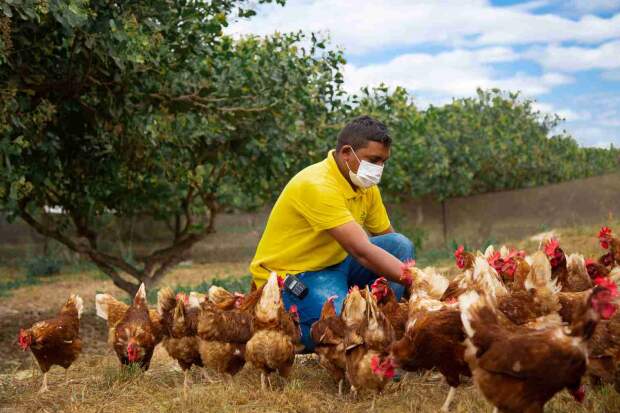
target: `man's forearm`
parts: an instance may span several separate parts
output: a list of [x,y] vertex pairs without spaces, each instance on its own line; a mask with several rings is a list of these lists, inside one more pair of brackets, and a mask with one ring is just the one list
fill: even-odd
[[373,244],[369,244],[367,248],[353,255],[361,265],[371,270],[375,273],[386,278],[391,281],[402,283],[401,277],[402,275],[402,267],[403,263],[398,259],[389,253]]

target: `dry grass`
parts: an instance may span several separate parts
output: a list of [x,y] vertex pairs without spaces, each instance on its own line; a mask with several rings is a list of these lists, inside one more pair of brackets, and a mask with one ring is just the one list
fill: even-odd
[[[220,378],[214,383],[203,383],[197,370],[193,371],[194,383],[185,399],[182,390],[183,374],[162,348],[158,348],[150,370],[146,373],[120,367],[114,355],[99,356],[93,355],[82,357],[69,371],[69,384],[65,385],[62,369],[53,368],[49,378],[50,391],[42,395],[36,394],[42,379],[38,369],[33,379],[29,370],[2,375],[0,405],[26,412],[38,411],[131,412],[153,411],[162,412],[206,412],[266,412],[273,411],[296,412],[366,412],[372,404],[373,394],[363,394],[353,400],[350,395],[338,396],[336,385],[310,355],[297,362],[289,381],[273,380],[274,388],[264,393],[260,390],[259,374],[249,366],[230,381]],[[376,399],[375,408],[377,412],[400,411],[427,413],[437,412],[449,390],[440,377],[433,374],[427,376],[410,374],[399,383],[390,384]],[[586,404],[579,405],[565,392],[558,394],[547,406],[547,412],[615,412],[620,406],[620,395],[607,386],[590,391]],[[453,412],[490,412],[491,408],[469,382],[459,388],[452,408]]]
[[[357,400],[346,394],[342,397],[337,396],[337,386],[311,355],[299,357],[289,381],[274,380],[274,389],[261,393],[258,372],[248,366],[231,381],[220,378],[214,383],[204,383],[197,369],[192,372],[194,382],[186,399],[182,395],[183,374],[161,346],[157,348],[150,370],[146,373],[120,367],[115,356],[106,344],[104,321],[95,317],[92,299],[96,291],[108,291],[114,294],[121,294],[109,281],[86,275],[57,276],[55,283],[21,288],[13,291],[10,296],[0,298],[0,377],[0,411],[131,412],[155,411],[160,412],[268,412],[273,411],[296,412],[365,412],[371,407],[373,394],[362,394]],[[49,376],[50,391],[42,395],[37,394],[41,381],[41,374],[29,354],[20,352],[14,342],[18,327],[52,314],[71,292],[77,292],[85,296],[85,313],[81,324],[85,351],[69,371],[69,383],[65,385],[63,369],[54,366]],[[429,413],[438,411],[447,393],[448,387],[437,373],[424,374],[409,374],[399,383],[391,383],[382,395],[376,397],[375,408],[377,412],[399,411]],[[620,395],[609,386],[588,389],[587,402],[580,406],[567,392],[560,392],[547,406],[546,412],[620,412]],[[170,284],[195,284],[213,277],[246,273],[246,263],[198,265],[175,270],[166,281]],[[559,230],[563,247],[568,253],[578,251],[590,256],[601,255],[595,237],[598,226]],[[458,390],[452,408],[452,412],[489,412],[493,409],[480,395],[470,382],[465,382]],[[534,241],[523,240],[508,243],[533,251],[538,245]],[[451,261],[445,260],[438,266],[451,266]],[[620,222],[612,222],[613,227],[620,229]]]

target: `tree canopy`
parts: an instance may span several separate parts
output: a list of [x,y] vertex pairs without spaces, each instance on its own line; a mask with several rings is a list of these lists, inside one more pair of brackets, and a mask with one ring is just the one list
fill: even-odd
[[[122,288],[132,293],[142,281],[150,286],[162,278],[166,271],[185,258],[184,252],[212,231],[219,205],[256,204],[271,198],[284,177],[304,163],[317,147],[316,141],[322,130],[330,127],[330,116],[341,100],[339,68],[343,61],[340,52],[325,51],[321,39],[297,33],[234,40],[221,32],[231,16],[249,17],[254,13],[241,1],[84,1],[2,1],[2,45],[0,49],[0,200],[12,217],[20,217],[42,234],[55,239],[92,260]],[[110,213],[118,217],[145,216],[174,222],[170,246],[152,252],[137,262],[104,251],[99,242],[103,222]],[[41,216],[46,206],[60,206],[64,213],[42,221]]]
[[[432,195],[438,199],[504,189],[526,187],[607,172],[617,167],[618,150],[580,148],[568,134],[555,132],[559,119],[534,112],[532,102],[513,93],[478,91],[478,96],[420,110],[405,89],[363,89],[359,95],[346,95],[342,89],[344,60],[341,52],[325,48],[325,41],[312,34],[295,33],[233,38],[222,32],[232,18],[252,18],[255,1],[233,0],[190,1],[186,0],[121,1],[85,0],[0,0],[0,206],[12,219],[21,218],[41,234],[54,239],[91,260],[121,288],[133,293],[142,281],[150,288],[186,256],[186,251],[213,231],[215,217],[223,206],[250,208],[274,199],[292,173],[321,158],[334,143],[338,130],[353,116],[368,113],[387,123],[394,138],[393,156],[384,180],[384,190],[394,196]],[[170,244],[134,259],[105,248],[100,239],[111,216],[118,218],[145,217],[170,223]],[[60,207],[61,214],[46,214],[47,207]]]

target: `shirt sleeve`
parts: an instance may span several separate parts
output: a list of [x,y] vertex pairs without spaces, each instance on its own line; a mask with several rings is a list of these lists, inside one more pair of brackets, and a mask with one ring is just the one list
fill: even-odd
[[354,220],[353,216],[347,207],[344,196],[335,188],[308,184],[299,187],[296,195],[292,203],[294,207],[310,224],[315,231],[319,231],[326,230],[340,226]]
[[370,204],[367,216],[363,226],[374,235],[385,231],[389,228],[391,224],[378,187],[374,186],[372,189]]

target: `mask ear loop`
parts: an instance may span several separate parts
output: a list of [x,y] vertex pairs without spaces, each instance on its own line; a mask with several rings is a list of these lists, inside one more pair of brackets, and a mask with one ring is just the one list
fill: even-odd
[[[348,146],[350,147],[352,152],[358,161],[359,164],[361,164],[361,162],[357,156],[355,152],[355,151],[351,145]],[[349,165],[348,164],[348,163],[345,159],[345,164],[346,164],[349,170],[349,171],[353,172]]]

